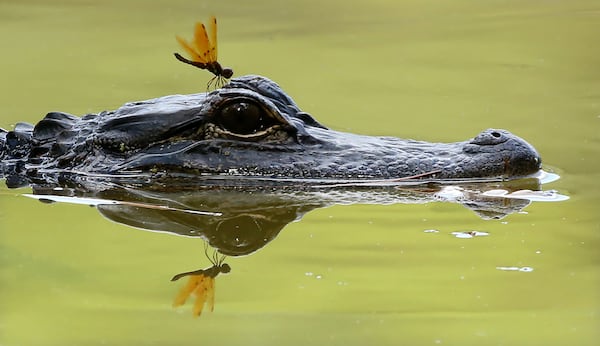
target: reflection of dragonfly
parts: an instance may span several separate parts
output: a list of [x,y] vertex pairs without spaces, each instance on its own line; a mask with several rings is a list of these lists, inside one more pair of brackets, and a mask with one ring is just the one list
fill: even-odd
[[208,246],[205,242],[205,254],[212,264],[209,268],[193,271],[181,273],[174,276],[170,281],[175,281],[185,276],[190,276],[187,284],[180,290],[173,303],[173,307],[177,307],[183,305],[192,293],[196,296],[196,300],[194,304],[193,313],[194,316],[200,316],[206,302],[211,313],[214,309],[215,283],[215,277],[221,273],[229,273],[231,268],[227,263],[223,263],[226,257],[225,255],[219,256],[215,250],[211,258],[208,254]]
[[175,37],[179,43],[190,56],[191,60],[185,58],[178,53],[174,53],[175,57],[180,61],[199,68],[207,70],[215,75],[208,83],[208,89],[214,82],[218,88],[225,84],[225,79],[231,78],[233,74],[233,70],[227,67],[223,68],[218,61],[217,32],[217,23],[216,18],[212,16],[209,23],[210,27],[210,39],[204,24],[199,22],[195,24],[194,41],[191,43],[178,36]]

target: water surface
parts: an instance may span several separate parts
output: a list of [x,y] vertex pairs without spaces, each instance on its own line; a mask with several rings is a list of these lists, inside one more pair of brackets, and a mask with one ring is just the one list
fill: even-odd
[[[499,220],[486,220],[457,203],[336,205],[307,212],[299,222],[288,224],[269,245],[249,256],[228,258],[232,273],[217,277],[216,310],[193,319],[189,304],[175,311],[170,304],[181,284],[168,281],[176,273],[208,266],[201,240],[135,229],[103,218],[96,208],[63,203],[45,204],[23,196],[32,189],[0,190],[0,344],[5,345],[279,344],[544,345],[594,345],[600,340],[598,317],[600,301],[598,190],[600,145],[600,78],[597,38],[600,27],[600,7],[593,1],[552,2],[524,1],[454,2],[382,1],[355,2],[268,2],[126,1],[45,3],[37,1],[0,2],[0,36],[5,54],[1,55],[0,126],[8,129],[18,121],[36,122],[48,111],[59,110],[79,115],[117,107],[126,102],[171,94],[203,91],[209,75],[178,63],[170,54],[177,49],[174,34],[190,35],[193,23],[215,13],[220,20],[220,58],[238,74],[262,74],[278,82],[303,109],[334,129],[373,135],[389,135],[435,141],[464,141],[488,127],[505,128],[530,141],[542,155],[546,170],[557,172],[562,178],[543,187],[571,196],[571,200],[553,203],[536,202]],[[469,238],[455,236],[473,231],[488,234]]]

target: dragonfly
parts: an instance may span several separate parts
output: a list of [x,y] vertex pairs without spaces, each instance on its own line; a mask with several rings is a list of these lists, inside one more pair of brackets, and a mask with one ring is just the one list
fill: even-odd
[[179,36],[175,36],[181,47],[187,52],[191,59],[187,59],[177,52],[173,54],[179,61],[213,73],[214,77],[208,82],[207,86],[208,90],[213,84],[217,87],[221,87],[225,84],[227,79],[231,78],[233,74],[233,70],[227,67],[223,68],[218,61],[217,30],[217,20],[215,16],[211,16],[209,23],[209,30],[207,31],[206,27],[203,23],[197,22],[195,26],[194,39],[191,43]]
[[212,313],[214,311],[215,291],[215,279],[221,272],[225,274],[231,272],[231,268],[225,261],[226,255],[220,255],[215,251],[212,256],[208,256],[208,246],[205,242],[205,254],[212,264],[209,268],[181,273],[174,276],[170,281],[176,281],[184,277],[189,277],[188,282],[180,290],[173,303],[173,307],[183,306],[192,293],[196,296],[192,312],[196,318],[202,314],[205,304]]

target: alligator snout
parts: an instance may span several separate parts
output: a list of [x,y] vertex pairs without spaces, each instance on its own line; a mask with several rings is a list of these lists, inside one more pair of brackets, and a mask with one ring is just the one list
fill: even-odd
[[476,156],[480,156],[479,160],[486,163],[480,170],[485,171],[493,169],[502,172],[502,176],[507,177],[520,177],[532,174],[540,170],[542,161],[540,156],[533,146],[523,139],[506,130],[498,129],[487,129],[479,134],[467,143],[464,148],[464,152]]

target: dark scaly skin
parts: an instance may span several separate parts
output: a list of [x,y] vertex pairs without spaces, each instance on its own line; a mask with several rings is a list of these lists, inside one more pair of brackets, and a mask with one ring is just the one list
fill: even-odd
[[146,101],[129,103],[116,110],[77,117],[63,113],[50,113],[34,127],[21,123],[12,131],[0,131],[0,159],[3,175],[9,180],[14,178],[23,184],[32,179],[60,174],[105,174],[118,176],[140,174],[149,176],[210,177],[239,182],[249,178],[290,182],[389,179],[401,178],[425,173],[428,178],[439,181],[461,179],[509,180],[533,174],[541,168],[541,158],[529,143],[505,130],[487,129],[468,141],[452,143],[433,143],[387,137],[365,136],[329,130],[303,111],[273,82],[261,76],[244,76],[233,80],[227,85],[210,93],[168,96]]

